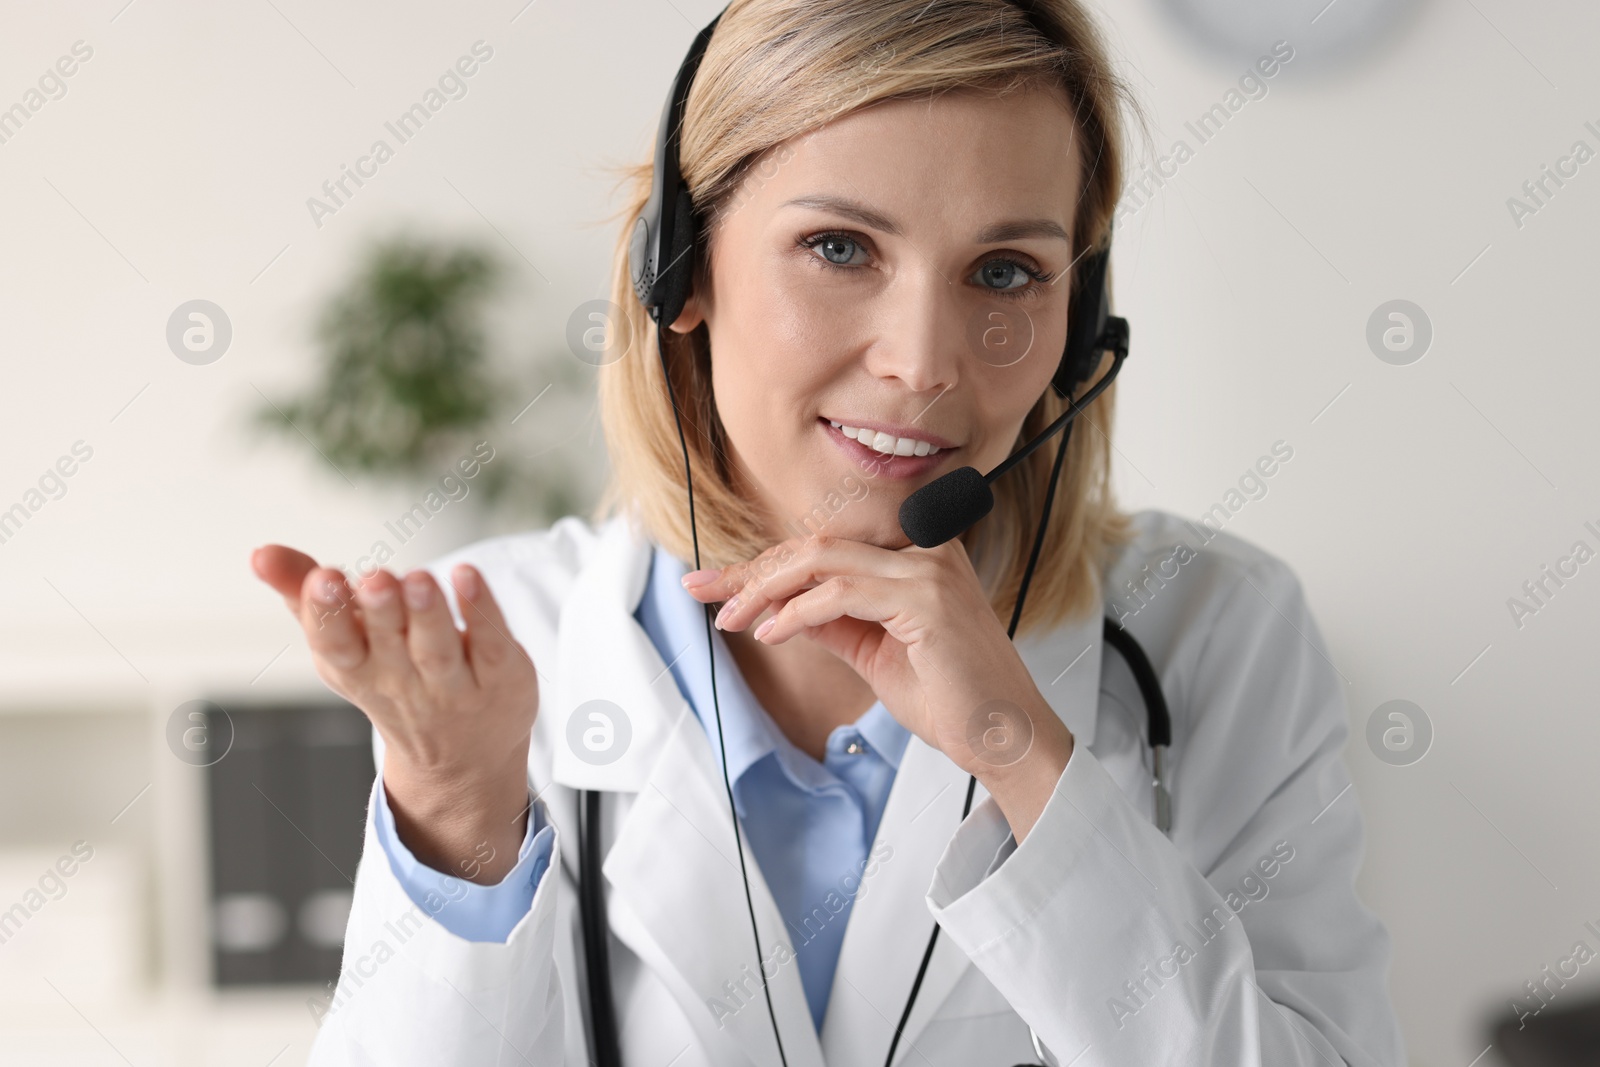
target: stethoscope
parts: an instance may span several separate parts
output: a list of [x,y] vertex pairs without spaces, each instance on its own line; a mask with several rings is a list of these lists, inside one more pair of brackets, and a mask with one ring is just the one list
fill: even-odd
[[[1044,542],[1053,501],[1075,417],[1114,380],[1128,353],[1128,323],[1110,314],[1105,282],[1110,235],[1101,248],[1086,256],[1076,270],[1067,341],[1051,385],[1070,408],[988,474],[964,466],[926,484],[901,502],[901,529],[914,544],[927,549],[958,536],[988,513],[995,501],[988,485],[1010,471],[1052,435],[1062,432],[1030,556],[1015,601],[1007,636],[1015,637],[1029,585]],[[656,145],[650,197],[637,219],[629,243],[629,269],[635,294],[656,324],[657,351],[683,455],[694,566],[701,567],[689,452],[664,341],[665,326],[677,320],[693,287],[700,220],[681,171],[677,145],[689,87],[721,14],[697,35],[682,63],[662,111]],[[610,979],[606,920],[601,871],[601,793],[584,790],[579,806],[580,918],[584,940],[594,1058],[600,1067],[622,1067]],[[1147,711],[1156,825],[1166,834],[1172,821],[1164,758],[1171,739],[1170,720],[1158,681],[1142,648],[1118,622],[1107,618],[1103,630],[1106,642],[1123,656],[1135,676]],[[759,958],[760,937],[724,747],[722,775],[739,858],[751,933]],[[930,963],[941,927],[935,922],[884,1063],[891,1065]],[[763,970],[763,991],[780,1062],[788,1065],[770,989]],[[1116,357],[1112,367],[1077,402],[1072,399],[1078,385],[1092,377],[1107,350]],[[962,819],[970,815],[977,779],[969,777]],[[717,731],[721,730],[713,656],[711,682]],[[704,605],[708,653],[712,639],[712,608]],[[1034,1048],[1042,1063],[1052,1062],[1030,1028]],[[1013,0],[1032,21],[1029,5]]]
[[[580,923],[583,937],[592,1039],[596,1050],[608,1050],[596,1058],[601,1067],[620,1067],[619,1041],[610,980],[609,944],[602,872],[602,792],[585,790],[580,792],[578,827]],[[1167,783],[1166,754],[1171,742],[1171,719],[1161,686],[1149,659],[1139,642],[1114,619],[1105,617],[1102,633],[1107,646],[1116,649],[1132,671],[1147,712],[1147,732],[1142,740],[1150,751],[1150,770],[1155,825],[1164,833],[1171,834],[1171,801]],[[1036,1033],[1030,1027],[1030,1037],[1040,1064],[1053,1064],[1057,1061],[1046,1051]],[[929,960],[925,957],[915,983],[919,988]]]

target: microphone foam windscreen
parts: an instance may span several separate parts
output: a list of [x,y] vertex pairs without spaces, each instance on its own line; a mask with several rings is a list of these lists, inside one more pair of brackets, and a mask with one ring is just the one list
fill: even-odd
[[982,474],[970,465],[950,472],[927,484],[909,496],[900,506],[899,519],[903,531],[913,544],[925,548],[935,547],[958,536],[993,510],[994,497]]

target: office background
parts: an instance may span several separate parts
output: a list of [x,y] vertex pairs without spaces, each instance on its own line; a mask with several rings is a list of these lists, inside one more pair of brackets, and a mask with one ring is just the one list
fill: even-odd
[[[568,351],[568,326],[580,304],[607,296],[614,165],[642,158],[683,48],[720,5],[702,0],[353,4],[98,2],[3,5],[0,106],[28,109],[0,132],[1,509],[27,508],[0,550],[0,912],[49,889],[0,948],[0,1061],[70,1064],[300,1064],[315,1032],[317,982],[257,983],[251,975],[317,973],[339,919],[340,829],[309,826],[315,802],[257,830],[297,857],[258,877],[310,879],[323,895],[288,915],[257,893],[228,896],[217,872],[237,870],[210,814],[233,799],[254,813],[335,765],[370,775],[335,710],[299,732],[271,726],[325,699],[296,626],[247,566],[251,548],[275,540],[352,567],[381,540],[404,569],[510,522],[456,499],[403,539],[389,527],[449,471],[385,485],[349,475],[292,435],[252,432],[253,412],[315,380],[315,315],[378,237],[474,240],[507,265],[507,283],[489,308],[491,348],[517,399],[496,454],[571,472],[586,507],[605,467],[588,369]],[[1574,557],[1576,541],[1600,551],[1594,304],[1600,273],[1600,165],[1573,147],[1600,150],[1599,10],[1579,3],[1496,0],[1278,5],[1127,0],[1095,5],[1155,125],[1138,158],[1154,172],[1117,224],[1114,303],[1132,323],[1133,354],[1122,377],[1116,476],[1125,503],[1203,516],[1287,559],[1301,577],[1348,688],[1351,770],[1369,834],[1360,890],[1395,937],[1391,989],[1416,1066],[1504,1063],[1490,1024],[1582,943],[1600,949],[1600,854],[1594,835],[1600,563]],[[196,299],[222,309],[231,337],[211,361],[179,359],[168,320]],[[465,56],[474,70],[418,130],[386,130]],[[325,191],[382,138],[394,152],[336,199]],[[309,947],[256,972],[237,959],[293,935]],[[1594,994],[1600,961],[1558,989],[1549,1014]],[[244,762],[276,745],[294,747],[265,788]],[[1295,57],[1253,85],[1240,79],[1282,39]],[[1281,441],[1294,456],[1258,482],[1248,472]],[[239,749],[212,760],[224,733]]]

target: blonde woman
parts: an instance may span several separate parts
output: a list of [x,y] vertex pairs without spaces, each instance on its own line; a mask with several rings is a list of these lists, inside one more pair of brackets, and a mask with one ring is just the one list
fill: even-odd
[[[1293,571],[1247,541],[1158,512],[1120,513],[1108,485],[1114,390],[1105,374],[1055,390],[1089,262],[1103,263],[1123,170],[1121,114],[1132,101],[1078,0],[735,0],[690,51],[656,160],[637,169],[616,247],[614,335],[632,342],[599,372],[612,480],[598,514],[472,545],[400,578],[383,570],[354,580],[282,545],[258,549],[252,563],[302,621],[321,677],[373,719],[378,764],[337,994],[322,1020],[312,1064],[760,1065],[1399,1065],[1403,1046],[1385,988],[1389,939],[1353,891],[1363,829],[1341,754],[1348,727],[1337,676]],[[920,548],[902,529],[902,504],[916,490],[961,467],[989,473],[1073,409],[1082,417],[992,482],[994,508],[955,538]],[[674,246],[646,250],[666,214],[694,241],[685,281],[654,286]],[[991,346],[991,324],[1026,332]]]

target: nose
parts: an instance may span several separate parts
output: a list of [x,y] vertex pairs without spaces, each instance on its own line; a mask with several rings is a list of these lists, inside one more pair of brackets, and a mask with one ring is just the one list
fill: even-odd
[[959,381],[964,343],[959,286],[954,278],[948,279],[930,264],[924,263],[920,269],[902,272],[883,294],[881,335],[867,351],[867,367],[877,378],[897,378],[913,393],[949,390]]

